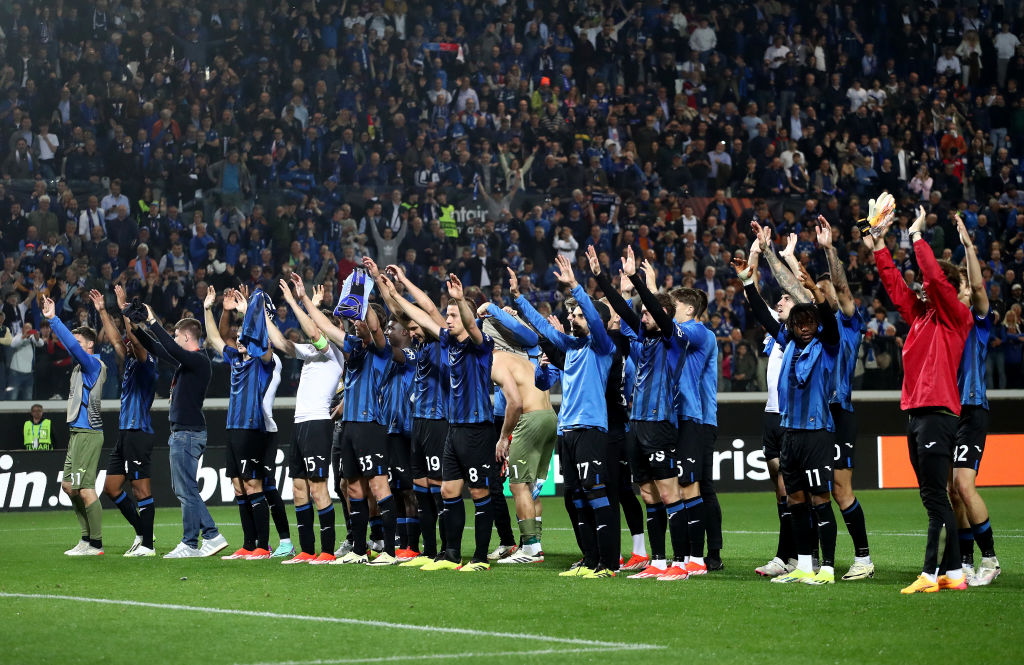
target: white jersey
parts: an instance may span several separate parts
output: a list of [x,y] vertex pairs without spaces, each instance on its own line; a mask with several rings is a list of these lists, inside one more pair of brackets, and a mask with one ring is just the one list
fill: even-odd
[[264,432],[275,433],[279,430],[273,415],[273,405],[275,397],[281,381],[282,367],[282,363],[276,354],[271,354],[273,358],[274,366],[270,381],[262,401],[262,405],[264,416]]
[[327,420],[331,419],[330,402],[336,392],[344,371],[345,363],[343,352],[332,342],[323,351],[319,351],[311,344],[294,344],[295,357],[303,361],[296,398],[294,422],[298,423],[317,420]]
[[[778,387],[784,353],[784,348],[775,340],[770,335],[766,335],[764,340],[766,345],[771,344],[771,349],[768,358],[766,377],[767,388],[769,397],[765,407],[765,412],[772,413],[779,413],[779,398]],[[771,311],[772,317],[778,320],[777,313]]]

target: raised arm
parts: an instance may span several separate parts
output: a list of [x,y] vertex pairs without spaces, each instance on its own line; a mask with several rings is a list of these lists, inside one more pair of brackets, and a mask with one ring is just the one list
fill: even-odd
[[[131,352],[138,361],[146,362],[149,350],[141,341],[135,331],[136,325],[126,317],[122,316],[125,334],[131,345]],[[114,286],[115,297],[119,313],[123,312],[127,303],[127,298],[124,289],[119,283]]]
[[970,315],[968,309],[959,301],[958,292],[948,280],[938,263],[930,246],[923,238],[922,234],[925,224],[926,212],[920,205],[917,218],[910,228],[910,235],[913,242],[915,257],[923,277],[922,284],[929,300],[939,315],[947,324],[958,325],[964,321],[964,314]]
[[611,354],[615,349],[615,345],[608,334],[603,321],[593,304],[589,295],[575,279],[571,264],[564,256],[558,255],[555,260],[559,270],[554,274],[558,282],[569,286],[573,295],[580,307],[590,330],[591,347],[597,352],[603,354]]
[[406,290],[413,298],[416,305],[433,319],[434,323],[432,327],[444,327],[446,324],[445,320],[429,296],[407,278],[404,271],[400,266],[394,265],[388,265],[385,270],[392,275],[394,279],[402,283]]
[[799,267],[798,276],[804,288],[811,293],[818,312],[821,328],[820,339],[823,344],[834,346],[838,345],[840,341],[838,323],[837,319],[825,295],[803,268]]
[[383,350],[387,345],[387,340],[382,329],[381,323],[372,307],[367,308],[366,316],[364,321],[371,336],[371,341],[376,350]]
[[287,339],[273,323],[268,313],[264,309],[264,314],[268,336],[271,346],[282,352],[286,357],[295,358],[295,348],[294,343]]
[[505,311],[492,303],[486,303],[478,309],[478,315],[482,312],[492,317],[516,337],[515,341],[521,346],[525,348],[530,348],[537,345],[539,338],[536,332],[525,325],[515,316]]
[[470,339],[474,345],[479,345],[483,343],[484,339],[482,331],[477,327],[473,311],[464,298],[464,292],[462,284],[458,277],[453,274],[449,274],[448,278],[447,287],[450,298],[458,305],[461,321]]
[[[394,301],[405,315],[413,322],[417,324],[426,335],[435,340],[440,338],[440,331],[446,327],[446,323],[439,324],[434,318],[418,306],[403,299],[395,295]],[[385,284],[385,288],[394,288],[388,280]]]
[[768,227],[761,227],[756,221],[751,223],[752,228],[759,238],[760,252],[766,259],[773,276],[781,288],[792,297],[796,303],[810,303],[810,296],[802,288],[792,272],[782,264],[771,243],[772,230]]
[[51,328],[65,348],[82,367],[83,371],[89,374],[94,374],[99,372],[101,368],[101,362],[95,357],[85,352],[74,335],[56,315],[54,301],[48,297],[44,297],[42,311],[43,316],[50,322]]
[[[623,262],[623,274],[628,277],[642,302],[656,323],[663,336],[668,338],[673,334],[674,326],[673,316],[663,309],[648,286],[645,279],[636,273],[635,257],[631,246],[627,248],[626,256]],[[637,333],[642,329],[638,326],[631,326]]]
[[323,299],[323,285],[317,285],[314,289],[313,298],[307,298],[305,289],[301,277],[294,271],[291,275],[292,283],[295,288],[295,293],[299,294],[305,306],[300,306],[288,284],[282,279],[279,285],[283,293],[283,297],[295,315],[300,327],[309,340],[313,342],[320,340],[324,333],[309,316],[305,309],[319,310],[319,306]]
[[776,338],[781,330],[781,323],[771,315],[771,311],[758,291],[753,276],[755,272],[752,266],[743,259],[737,258],[732,261],[744,286],[744,292],[754,314],[758,321],[772,337]]
[[[569,335],[554,328],[521,294],[518,289],[518,280],[513,269],[507,268],[511,278],[510,294],[515,300],[516,307],[520,313],[537,331],[542,338],[546,338],[559,351],[564,352],[577,346],[576,340]],[[540,343],[543,348],[543,340]]]
[[[212,309],[216,299],[216,292],[213,286],[209,286],[204,302],[204,319],[206,327],[207,344],[211,346],[218,355],[223,354],[225,343],[218,328],[218,324],[214,317]],[[224,307],[225,315],[229,308],[229,299],[233,306],[234,296],[226,293],[224,297]]]
[[126,348],[116,327],[111,316],[106,310],[103,296],[99,291],[94,289],[89,292],[89,298],[99,315],[104,333],[113,346],[118,357],[123,362],[126,355]]
[[627,304],[625,299],[612,285],[609,279],[602,270],[594,246],[587,246],[586,253],[589,266],[597,281],[598,286],[607,298],[612,308],[628,326],[634,330],[640,330],[641,320],[634,310]]
[[791,232],[786,238],[786,247],[779,253],[779,257],[783,260],[785,264],[794,275],[798,273],[800,264],[795,255],[795,250],[798,239],[797,234]]
[[967,266],[967,274],[971,292],[971,304],[976,316],[983,318],[987,316],[990,308],[990,304],[985,287],[977,252],[961,217],[957,213],[956,218],[957,230],[961,241],[964,246]]
[[845,273],[845,269],[832,242],[832,231],[828,221],[822,216],[818,216],[819,225],[816,230],[817,242],[825,251],[829,267],[830,278],[835,291],[839,308],[845,317],[852,317],[855,311],[855,306]]

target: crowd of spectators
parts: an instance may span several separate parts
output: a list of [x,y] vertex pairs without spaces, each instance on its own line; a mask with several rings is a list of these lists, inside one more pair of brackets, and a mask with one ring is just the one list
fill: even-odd
[[[167,322],[199,314],[206,285],[262,287],[274,296],[279,277],[295,270],[333,296],[363,255],[398,265],[438,299],[448,271],[494,300],[507,301],[506,264],[519,272],[522,293],[558,314],[562,297],[552,276],[556,252],[573,260],[591,290],[582,251],[593,244],[616,282],[623,248],[630,244],[657,267],[661,288],[692,284],[710,293],[709,321],[721,345],[722,390],[753,390],[762,386],[761,332],[748,313],[730,261],[748,250],[752,218],[773,225],[812,274],[828,269],[812,233],[819,214],[830,221],[867,329],[855,387],[898,388],[901,343],[907,327],[890,305],[855,229],[871,198],[886,188],[898,199],[898,222],[885,241],[913,287],[919,279],[906,227],[918,203],[929,211],[927,238],[937,256],[963,260],[951,215],[961,213],[979,251],[997,323],[989,359],[993,387],[1022,386],[1020,313],[1024,270],[1024,92],[1021,2],[994,2],[546,0],[369,1],[13,0],[0,15],[0,227],[3,367],[7,398],[48,398],[65,390],[70,359],[41,318],[38,298],[49,294],[67,322],[96,322],[86,292],[97,288],[113,306],[113,284],[144,300]],[[280,307],[275,324],[295,336],[295,320]],[[762,267],[761,288],[773,299],[779,288]],[[281,394],[295,388],[297,367],[289,365]],[[113,370],[117,359],[107,343],[100,350]],[[107,381],[107,397],[117,397],[117,381]],[[224,394],[224,372],[211,393]]]

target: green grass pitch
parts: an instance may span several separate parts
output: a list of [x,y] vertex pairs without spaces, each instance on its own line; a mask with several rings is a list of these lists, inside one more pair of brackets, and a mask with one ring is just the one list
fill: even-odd
[[[79,529],[71,511],[2,514],[0,529],[0,663],[202,664],[209,665],[445,662],[476,663],[623,663],[660,662],[821,664],[826,663],[929,663],[959,657],[981,663],[1020,663],[1024,658],[1024,577],[1019,573],[1024,552],[1024,488],[985,489],[1003,573],[991,587],[913,596],[898,593],[921,569],[926,518],[915,491],[863,491],[858,494],[867,514],[876,578],[826,587],[772,585],[752,572],[775,552],[777,516],[770,493],[721,495],[725,521],[725,571],[681,582],[572,579],[555,575],[575,559],[575,544],[560,499],[546,501],[543,565],[496,567],[479,574],[340,566],[280,566],[279,560],[257,561],[126,559],[120,556],[131,542],[131,532],[117,511],[104,512],[105,557],[69,558],[61,553],[76,542]],[[158,553],[167,552],[180,538],[180,512],[161,508],[156,515]],[[237,513],[227,507],[213,511],[233,547],[240,543]],[[852,543],[840,524],[837,578],[852,561]],[[118,603],[86,602],[80,599],[111,599]]]

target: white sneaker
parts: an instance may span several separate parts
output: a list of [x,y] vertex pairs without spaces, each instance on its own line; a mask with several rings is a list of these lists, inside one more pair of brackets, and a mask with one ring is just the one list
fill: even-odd
[[157,555],[153,549],[140,545],[124,555],[126,557],[154,557]]
[[227,547],[228,543],[223,534],[218,534],[215,538],[208,540],[204,540],[199,550],[198,556],[203,557],[211,557]]
[[352,551],[353,547],[353,543],[348,540],[343,540],[338,548],[335,550],[334,555],[336,559],[340,559]]
[[847,573],[842,576],[841,580],[848,581],[869,578],[873,577],[875,569],[873,562],[863,563],[854,561]]
[[85,549],[89,547],[88,541],[80,540],[75,546],[64,552],[65,555],[70,556],[76,556],[81,554]]
[[508,556],[497,559],[496,564],[517,564],[540,563],[544,561],[543,554],[535,555],[522,549]]
[[963,564],[962,568],[965,579],[969,587],[974,585],[972,581],[976,575],[975,569],[973,565]]
[[366,554],[359,555],[353,552],[348,552],[350,553],[329,563],[333,565],[364,564],[368,564],[368,558]]
[[509,556],[518,550],[518,546],[514,545],[510,546],[499,545],[495,550],[488,554],[487,559],[493,561],[502,559]]
[[788,572],[786,564],[780,558],[776,557],[767,563],[754,569],[758,575],[768,577],[776,577],[784,574]]
[[142,543],[142,538],[140,535],[136,535],[130,548],[125,552],[123,556],[127,557],[132,556],[132,554]]
[[193,558],[201,557],[202,555],[200,549],[191,547],[180,541],[177,546],[170,552],[164,555],[163,558],[168,559]]
[[94,547],[89,545],[76,556],[95,556],[104,555],[104,549]]
[[372,540],[367,543],[368,550],[378,553],[384,552],[385,547],[384,540]]
[[975,574],[968,581],[969,586],[975,587],[980,586],[986,586],[992,583],[1001,573],[1001,569],[997,557],[984,557]]

